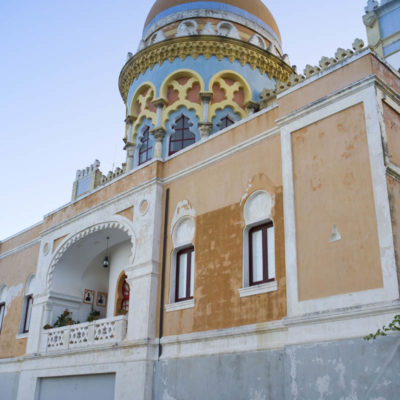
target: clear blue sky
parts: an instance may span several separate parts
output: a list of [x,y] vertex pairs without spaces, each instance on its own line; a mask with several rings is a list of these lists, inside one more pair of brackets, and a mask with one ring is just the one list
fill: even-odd
[[[152,5],[153,0],[0,0],[0,161],[1,179],[0,202],[0,240],[5,238],[41,220],[43,216],[69,201],[76,170],[88,166],[97,158],[101,161],[101,170],[105,173],[124,161],[123,144],[125,109],[117,87],[119,73],[126,59],[127,51],[136,52],[146,16]],[[289,54],[291,62],[302,69],[306,64],[317,64],[321,56],[332,56],[338,47],[350,48],[355,37],[366,38],[362,17],[366,0],[307,1],[293,0],[264,0],[276,19],[282,35],[284,51]]]

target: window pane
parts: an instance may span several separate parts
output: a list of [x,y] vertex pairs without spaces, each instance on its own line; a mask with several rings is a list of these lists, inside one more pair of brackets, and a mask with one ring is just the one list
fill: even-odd
[[178,299],[183,299],[187,297],[186,293],[187,275],[187,253],[184,253],[179,255],[179,266],[178,287]]
[[32,306],[32,297],[29,297],[27,300],[26,311],[25,324],[24,328],[24,332],[28,332],[29,330],[31,316]]
[[185,129],[184,132],[184,139],[187,140],[193,140],[194,142],[195,138],[195,135],[187,129]]
[[194,295],[194,251],[192,251],[191,254],[191,269],[190,286],[190,297],[193,297]]
[[171,152],[175,152],[181,150],[182,148],[182,141],[180,140],[176,141],[175,139],[177,139],[175,134],[171,137],[170,150]]
[[267,232],[268,238],[268,278],[271,279],[275,279],[276,275],[275,274],[275,247],[274,232],[274,228],[273,226],[269,228],[268,228]]
[[262,237],[262,230],[259,230],[252,233],[252,265],[253,283],[263,281],[263,260]]
[[143,145],[140,150],[139,163],[142,164],[147,161],[146,158],[146,154],[145,151],[144,153],[145,149],[143,149]]
[[5,306],[6,305],[2,304],[0,306],[0,331],[1,333],[4,318]]

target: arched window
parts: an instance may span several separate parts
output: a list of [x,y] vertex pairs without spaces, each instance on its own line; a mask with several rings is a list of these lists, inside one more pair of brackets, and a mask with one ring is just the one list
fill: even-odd
[[27,281],[25,288],[25,294],[22,313],[21,318],[19,332],[24,334],[29,332],[29,329],[32,311],[33,301],[33,295],[35,288],[36,281],[35,280],[35,276],[31,275]]
[[273,200],[270,194],[265,191],[257,190],[249,196],[244,207],[244,214],[245,226],[243,240],[243,286],[239,291],[241,297],[244,297],[278,290],[278,283],[276,278],[275,259],[275,229],[272,217]]
[[176,278],[175,285],[176,283],[175,294],[175,302],[179,302],[188,300],[193,299],[194,285],[194,246],[189,247],[181,250],[177,253],[176,262]]
[[177,118],[173,127],[175,132],[171,135],[170,139],[169,150],[169,156],[195,143],[195,134],[190,131],[191,126],[194,124],[190,123],[189,118],[183,114]]
[[139,165],[143,164],[152,159],[152,151],[153,149],[151,145],[150,136],[150,128],[151,127],[147,126],[144,131],[142,138],[140,139],[142,144],[139,148]]
[[6,301],[6,293],[7,289],[5,285],[2,285],[2,287],[0,287],[0,333],[1,333],[3,325],[4,315],[5,317]]

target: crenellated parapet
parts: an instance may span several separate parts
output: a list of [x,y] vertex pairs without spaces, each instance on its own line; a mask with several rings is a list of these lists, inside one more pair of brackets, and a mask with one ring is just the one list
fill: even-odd
[[352,49],[348,49],[338,48],[333,57],[329,57],[323,56],[320,60],[317,66],[307,64],[304,69],[302,74],[293,73],[286,82],[281,81],[277,81],[276,85],[274,89],[265,89],[261,92],[260,99],[260,108],[265,108],[275,103],[277,95],[286,90],[320,73],[321,72],[330,68],[338,63],[343,61],[364,49],[366,44],[360,39],[355,39],[352,45]]
[[72,197],[72,201],[89,193],[95,189],[108,183],[116,179],[122,175],[126,172],[126,164],[124,163],[119,167],[105,175],[99,169],[100,165],[100,161],[95,159],[95,162],[89,166],[76,172],[76,176],[75,180],[73,184]]

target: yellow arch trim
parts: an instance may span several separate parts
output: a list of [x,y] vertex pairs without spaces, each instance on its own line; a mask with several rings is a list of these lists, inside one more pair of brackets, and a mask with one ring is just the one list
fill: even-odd
[[[205,87],[203,78],[195,71],[187,69],[181,69],[174,72],[167,77],[161,85],[160,95],[165,101],[167,98],[167,94],[168,88],[171,84],[178,93],[179,100],[173,104],[163,109],[162,121],[162,125],[165,129],[169,115],[173,112],[178,110],[182,106],[186,107],[189,110],[194,110],[198,118],[201,120],[203,111],[203,107],[202,104],[194,103],[186,99],[187,92],[197,83],[199,83],[201,91],[204,91],[204,87]],[[177,85],[175,81],[181,77],[186,77],[190,77],[186,84],[182,85]]]
[[[129,115],[133,117],[134,121],[132,125],[132,137],[128,139],[128,134],[126,134],[126,138],[135,143],[138,129],[144,118],[146,118],[152,121],[154,127],[156,123],[156,113],[149,110],[145,108],[151,94],[153,95],[153,101],[156,97],[156,88],[152,82],[146,81],[138,87],[132,100],[129,107]],[[136,110],[132,109],[136,102],[138,102],[142,105],[140,114],[137,114]],[[145,96],[140,93],[146,88],[150,88],[151,91]]]
[[[156,88],[152,82],[148,81],[147,81],[143,83],[136,89],[136,90],[131,102],[128,108],[129,115],[133,116],[134,117],[138,117],[138,115],[135,115],[136,111],[131,109],[133,108],[132,107],[139,98],[141,95],[141,91],[146,87],[150,87],[151,90],[152,88],[154,98],[155,100],[157,92]],[[144,109],[144,107],[142,107],[142,112]]]
[[168,76],[166,77],[161,86],[160,91],[160,97],[164,99],[168,98],[167,97],[168,83],[173,80],[176,79],[187,76],[188,75],[197,79],[200,84],[202,92],[203,90],[204,92],[204,81],[202,77],[196,71],[188,69],[182,69],[175,71]]
[[[223,70],[214,75],[211,79],[209,83],[209,91],[212,91],[213,85],[217,82],[223,91],[224,90],[227,99],[221,102],[210,105],[209,112],[209,120],[211,121],[216,115],[216,111],[219,109],[223,109],[227,107],[230,107],[243,118],[248,117],[248,111],[238,106],[233,100],[235,92],[237,92],[241,87],[244,91],[244,104],[252,100],[252,92],[251,88],[245,78],[236,72],[231,70]],[[234,80],[236,82],[231,86],[227,85],[223,79],[226,78]]]

